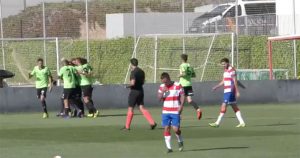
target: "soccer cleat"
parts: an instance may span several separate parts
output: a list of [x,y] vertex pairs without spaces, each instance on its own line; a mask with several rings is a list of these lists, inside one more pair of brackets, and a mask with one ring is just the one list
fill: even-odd
[[182,152],[184,148],[183,142],[178,142],[179,151]]
[[168,153],[172,153],[174,151],[172,149],[168,149],[167,152]]
[[150,125],[150,129],[153,130],[156,128],[157,124],[158,123],[154,123],[154,125]]
[[199,121],[202,117],[202,111],[198,111],[197,109],[197,118]]
[[243,124],[240,124],[235,127],[239,128],[242,128],[246,126],[244,122]]
[[91,113],[87,114],[87,117],[91,118],[94,117],[94,113]]
[[126,128],[125,126],[123,127],[119,130],[126,131],[130,131],[130,128]]
[[100,113],[99,112],[97,109],[96,111],[93,115],[94,118],[98,117]]
[[41,118],[45,119],[49,117],[50,116],[46,113],[43,113],[43,117]]
[[213,127],[217,127],[215,128],[219,127],[219,125],[215,123],[209,123],[209,126]]

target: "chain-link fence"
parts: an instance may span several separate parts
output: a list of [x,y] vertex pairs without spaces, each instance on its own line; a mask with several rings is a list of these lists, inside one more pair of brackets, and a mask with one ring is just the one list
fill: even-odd
[[[0,66],[4,69],[15,71],[17,77],[7,80],[11,83],[33,83],[26,79],[24,73],[32,69],[35,64],[36,58],[41,57],[45,59],[47,65],[52,69],[54,74],[59,64],[56,54],[60,57],[71,58],[80,56],[88,58],[94,68],[97,81],[104,83],[123,83],[128,69],[128,62],[135,49],[137,54],[146,54],[137,58],[143,61],[151,61],[155,51],[155,42],[141,52],[145,38],[137,44],[137,39],[147,34],[160,34],[159,37],[172,34],[183,34],[180,39],[169,36],[157,42],[160,54],[167,54],[160,58],[159,62],[168,57],[169,52],[186,53],[192,56],[204,50],[208,50],[212,39],[208,39],[201,36],[210,33],[218,35],[222,33],[235,33],[235,39],[217,38],[212,48],[212,56],[206,61],[198,57],[195,66],[216,63],[210,67],[219,67],[216,62],[223,56],[221,52],[227,51],[232,52],[228,42],[232,40],[234,44],[232,61],[234,66],[241,70],[243,76],[251,74],[251,69],[263,70],[268,69],[267,42],[267,36],[277,36],[280,30],[288,30],[283,27],[279,28],[279,24],[275,1],[248,1],[222,0],[215,1],[203,0],[0,0],[1,16],[1,41]],[[200,37],[185,39],[185,35],[196,34]],[[288,45],[283,45],[289,53],[296,52]],[[288,64],[280,66],[276,69],[290,69]],[[148,74],[152,81],[154,73],[149,70]],[[214,72],[215,68],[207,68],[206,72]],[[286,78],[293,78],[295,74],[289,73]],[[216,80],[205,75],[205,80]],[[59,38],[57,47],[55,38]],[[178,67],[171,64],[169,68]],[[299,53],[299,43],[296,47]],[[300,59],[292,61],[299,63]],[[204,42],[197,45],[197,42]],[[299,18],[298,14],[295,19]],[[174,74],[178,72],[174,70]]]

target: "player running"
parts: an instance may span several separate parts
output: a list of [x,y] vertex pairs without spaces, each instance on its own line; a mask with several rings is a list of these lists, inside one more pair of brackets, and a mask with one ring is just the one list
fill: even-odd
[[162,125],[164,129],[164,136],[167,149],[167,153],[172,152],[171,143],[171,135],[170,131],[172,126],[174,131],[177,138],[179,149],[179,151],[183,151],[183,140],[181,135],[180,124],[180,115],[183,109],[184,99],[185,99],[184,92],[184,91],[179,83],[171,81],[169,74],[165,72],[161,74],[161,80],[163,84],[160,85],[158,92],[158,96],[159,100],[163,101],[162,121]]
[[188,55],[184,54],[182,54],[181,57],[182,63],[180,66],[180,75],[179,73],[180,80],[179,82],[182,86],[184,90],[184,94],[187,101],[190,105],[192,105],[197,112],[197,119],[200,120],[202,116],[202,112],[200,108],[192,99],[192,97],[194,94],[193,92],[191,79],[193,74],[192,73],[191,67],[189,63],[187,63],[188,57]]
[[93,80],[93,68],[87,63],[86,59],[81,58],[77,58],[76,61],[77,65],[76,70],[77,68],[77,72],[80,76],[79,81],[81,89],[83,95],[83,99],[84,103],[88,109],[89,110],[89,114],[86,116],[95,118],[99,115],[99,111],[95,108],[92,98],[93,86],[92,88]]
[[59,78],[63,80],[64,86],[63,94],[64,100],[64,117],[68,118],[69,117],[70,107],[70,103],[73,103],[74,101],[74,96],[76,85],[76,69],[72,66],[70,64],[68,60],[64,60],[62,61],[64,66],[60,69],[59,74],[58,73]]
[[52,76],[49,68],[44,65],[44,62],[42,58],[38,58],[37,61],[37,67],[36,65],[30,74],[29,72],[29,79],[33,77],[37,78],[36,79],[36,83],[37,97],[40,101],[44,112],[42,118],[48,118],[49,116],[47,109],[46,100],[46,96],[48,85],[49,87],[49,91],[51,91],[52,87]]
[[138,67],[138,60],[134,58],[133,58],[129,61],[131,62],[131,66],[130,85],[126,87],[131,89],[129,94],[128,101],[128,109],[126,123],[124,128],[121,128],[125,130],[130,130],[130,127],[132,119],[134,114],[133,110],[136,105],[138,105],[140,110],[149,123],[150,125],[150,129],[154,130],[157,125],[153,119],[149,111],[145,108],[144,107],[144,94],[143,85],[145,81],[145,74],[143,70]]
[[215,90],[224,85],[224,98],[223,102],[221,106],[220,113],[216,122],[214,123],[210,123],[208,124],[212,127],[219,127],[221,121],[223,117],[226,112],[227,105],[231,105],[231,106],[234,111],[239,122],[239,125],[235,126],[238,127],[244,127],[246,126],[244,121],[241,115],[241,113],[237,105],[236,98],[240,96],[238,85],[236,77],[236,72],[234,68],[229,64],[229,60],[228,58],[224,58],[220,60],[221,64],[224,68],[223,79],[219,84],[212,88]]

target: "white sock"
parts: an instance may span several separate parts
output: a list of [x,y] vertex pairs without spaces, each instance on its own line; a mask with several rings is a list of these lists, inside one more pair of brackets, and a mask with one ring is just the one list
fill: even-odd
[[183,142],[183,139],[181,135],[179,135],[175,134],[177,138],[178,143],[179,142]]
[[238,111],[236,112],[236,116],[240,124],[245,124],[243,119],[241,115],[241,113],[242,112]]
[[218,117],[217,121],[215,122],[218,126],[219,125],[225,113],[223,113],[221,112]]
[[171,136],[164,136],[165,138],[166,147],[169,149],[171,149]]

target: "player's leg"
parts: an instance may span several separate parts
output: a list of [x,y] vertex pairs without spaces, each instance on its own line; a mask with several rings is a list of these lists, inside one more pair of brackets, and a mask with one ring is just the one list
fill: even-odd
[[155,128],[157,125],[152,117],[152,116],[148,110],[144,107],[144,93],[141,91],[140,91],[137,98],[137,105],[139,105],[139,108],[141,112],[146,119],[150,125],[150,129],[153,129],[151,130],[155,129]]
[[49,117],[47,109],[46,100],[46,98],[47,88],[42,88],[41,92],[40,99],[44,113],[43,116],[43,118],[48,118]]
[[197,116],[198,120],[200,120],[202,116],[202,112],[200,108],[192,99],[192,97],[194,94],[192,87],[193,86],[187,86],[189,87],[184,87],[184,91],[186,98],[186,102],[187,100],[188,104],[192,105],[197,112]]
[[221,123],[222,119],[224,116],[226,112],[227,106],[227,105],[224,101],[221,105],[220,112],[216,122],[214,123],[210,123],[208,124],[212,127],[219,127],[220,123]]
[[170,114],[162,114],[162,126],[164,129],[164,136],[165,142],[167,149],[167,153],[174,152],[172,151],[171,142],[171,135],[170,131],[171,123],[172,120],[171,119]]
[[183,139],[181,134],[180,125],[180,115],[178,114],[172,114],[171,117],[172,117],[172,121],[171,124],[176,136],[178,144],[179,151],[183,151],[184,146],[183,145]]
[[96,117],[100,114],[99,113],[96,109],[93,103],[92,98],[92,90],[93,90],[91,86],[82,86],[83,98],[84,103],[87,108],[88,108],[89,112],[88,117]]
[[64,93],[63,93],[60,99],[61,101],[61,107],[60,112],[56,115],[57,117],[65,115],[64,114]]
[[64,89],[64,115],[65,117],[69,117],[70,107],[70,102],[72,90],[71,88],[67,89]]
[[236,103],[234,103],[230,106],[232,106],[232,108],[234,111],[239,122],[239,125],[235,126],[238,127],[245,127],[246,126],[241,114],[241,113]]
[[135,91],[131,90],[128,97],[128,108],[126,120],[125,127],[122,129],[130,130],[130,126],[133,118],[134,112],[133,110],[135,105],[136,105],[137,99],[137,93]]

